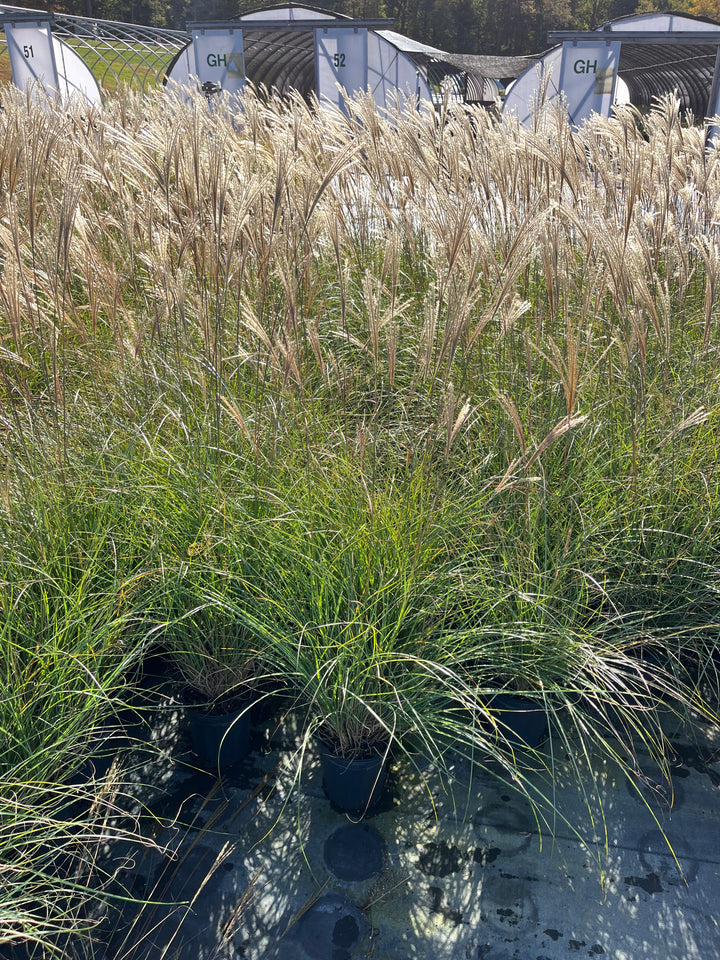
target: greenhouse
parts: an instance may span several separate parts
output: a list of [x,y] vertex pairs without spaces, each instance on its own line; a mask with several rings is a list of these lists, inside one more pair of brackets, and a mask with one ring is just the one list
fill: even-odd
[[652,13],[620,18],[603,24],[592,31],[552,33],[549,38],[562,41],[544,54],[537,63],[526,69],[508,89],[503,106],[503,114],[517,114],[522,123],[530,122],[539,102],[551,103],[563,93],[574,123],[586,119],[593,111],[609,117],[613,103],[626,101],[640,108],[648,108],[663,95],[676,93],[682,111],[698,117],[711,116],[718,112],[717,65],[720,46],[720,25],[707,19],[671,13]]
[[[52,37],[51,57],[58,82],[53,84],[64,99],[79,91],[92,102],[98,102],[101,94],[112,94],[124,87],[147,92],[161,81],[173,56],[187,43],[187,34],[183,31],[69,15],[59,12],[51,14],[44,10],[31,10],[14,6],[0,5],[0,83],[15,80],[16,86],[25,87],[11,65],[7,45],[3,42],[8,34],[6,27],[38,31],[43,38]],[[33,52],[38,54],[38,32],[30,41]],[[42,73],[28,79],[40,81]],[[24,58],[26,67],[31,66],[28,58]]]
[[[251,12],[231,21],[188,24],[193,40],[179,53],[168,71],[168,80],[186,85],[192,76],[199,76],[202,83],[238,91],[246,79],[255,85],[286,94],[295,89],[305,97],[313,93],[323,100],[339,103],[338,85],[350,93],[370,89],[378,105],[389,106],[399,98],[418,98],[439,105],[446,97],[455,102],[489,105],[498,101],[501,87],[532,63],[534,58],[454,55],[393,32],[391,20],[357,20],[312,7],[290,5]],[[240,70],[229,69],[213,50],[227,44],[229,36],[242,65]]]

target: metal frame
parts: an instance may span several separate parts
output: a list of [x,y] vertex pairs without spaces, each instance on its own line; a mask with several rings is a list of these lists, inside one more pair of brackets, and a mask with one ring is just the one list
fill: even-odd
[[635,44],[653,44],[676,45],[704,43],[709,44],[720,43],[720,26],[717,30],[699,31],[650,31],[610,30],[606,29],[590,31],[552,31],[548,33],[548,39],[560,42],[576,40],[597,40],[601,38],[631,42]]

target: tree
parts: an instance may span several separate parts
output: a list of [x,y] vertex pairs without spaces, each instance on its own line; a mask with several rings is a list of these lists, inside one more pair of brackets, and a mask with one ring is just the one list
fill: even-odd
[[720,21],[720,0],[691,0],[688,8],[688,12],[696,16],[704,17],[713,20]]

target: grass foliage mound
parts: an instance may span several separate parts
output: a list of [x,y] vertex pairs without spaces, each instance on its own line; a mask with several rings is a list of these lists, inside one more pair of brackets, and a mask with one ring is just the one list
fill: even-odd
[[[305,719],[305,742],[315,733],[345,756],[385,750],[448,774],[451,754],[466,755],[529,795],[539,815],[551,817],[553,758],[559,751],[575,758],[579,779],[588,754],[613,757],[636,783],[638,743],[666,765],[663,714],[713,713],[717,700],[720,389],[720,153],[705,147],[702,129],[683,125],[671,99],[640,120],[628,107],[573,134],[562,115],[550,112],[534,130],[459,109],[380,116],[369,98],[347,103],[348,116],[249,93],[238,106],[184,104],[167,95],[109,102],[102,111],[39,108],[5,89],[0,114],[0,630],[0,943],[33,939],[61,950],[63,930],[81,927],[89,889],[103,895],[89,852],[107,839],[109,800],[82,803],[82,744],[101,734],[126,700],[134,665],[154,642],[205,677],[208,699],[269,675]],[[492,702],[500,692],[523,693],[548,712],[553,748],[533,757],[546,768],[547,793],[528,777]]]

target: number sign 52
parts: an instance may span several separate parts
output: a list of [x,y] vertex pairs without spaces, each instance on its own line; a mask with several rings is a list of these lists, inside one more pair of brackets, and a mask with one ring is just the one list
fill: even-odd
[[336,52],[333,56],[333,63],[336,68],[344,68],[346,65],[346,56],[344,52],[338,53]]

